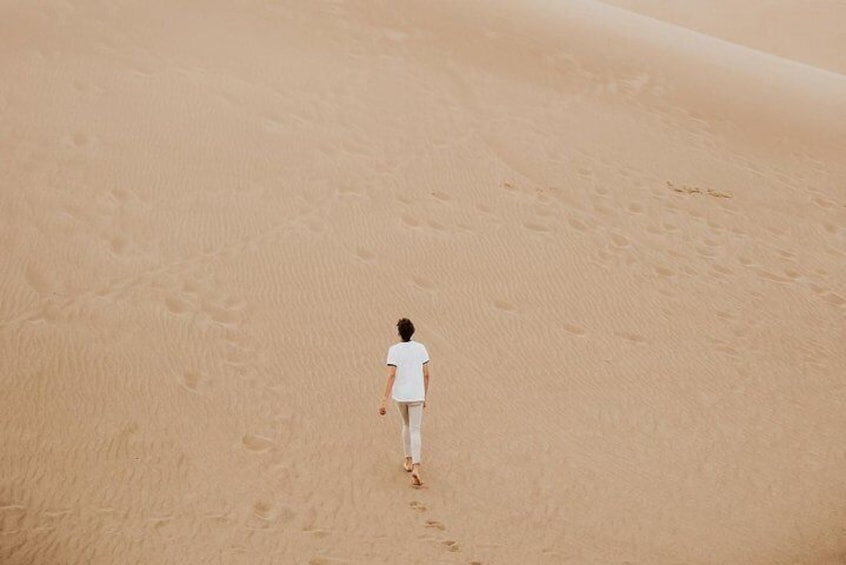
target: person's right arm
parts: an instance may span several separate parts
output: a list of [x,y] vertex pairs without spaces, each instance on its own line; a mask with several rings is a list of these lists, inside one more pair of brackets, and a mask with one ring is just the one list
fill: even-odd
[[424,403],[423,405],[425,409],[428,396],[429,376],[429,365],[428,361],[423,364],[424,391]]

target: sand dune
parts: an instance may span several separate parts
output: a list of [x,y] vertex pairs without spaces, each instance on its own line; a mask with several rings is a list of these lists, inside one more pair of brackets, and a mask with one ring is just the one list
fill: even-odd
[[758,2],[739,3],[728,0],[716,0],[709,2],[705,10],[703,5],[695,2],[676,2],[665,0],[601,0],[607,4],[616,5],[638,13],[704,33],[716,37],[814,66],[843,74],[846,70],[846,63],[842,55],[846,45],[846,35],[842,31],[842,23],[846,17],[846,5],[836,0],[824,0],[811,3],[795,0],[783,1],[778,3]]
[[[840,3],[733,4],[634,2],[592,2],[403,2],[88,3],[40,1],[3,7],[0,24],[0,383],[0,560],[4,563],[842,563],[846,553],[846,445],[846,334],[846,80],[837,22]],[[425,489],[411,489],[401,466],[398,420],[376,416],[394,321],[411,316],[432,356],[432,389],[424,423]],[[754,25],[763,10],[796,33],[771,37]],[[815,32],[830,40],[814,51],[802,39]]]

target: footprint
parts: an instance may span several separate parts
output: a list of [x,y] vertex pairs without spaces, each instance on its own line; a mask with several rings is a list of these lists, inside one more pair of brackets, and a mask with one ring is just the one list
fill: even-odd
[[259,453],[265,452],[273,448],[275,444],[270,439],[256,435],[247,434],[243,436],[242,441],[243,444],[248,450]]
[[403,223],[411,228],[415,228],[420,227],[421,224],[419,220],[409,215],[405,214],[401,216],[401,218]]
[[431,520],[427,520],[426,523],[426,527],[429,528],[433,528],[442,531],[446,530],[446,527],[441,523],[437,521]]
[[418,512],[424,512],[428,509],[427,508],[424,504],[418,501],[415,500],[411,502],[410,501],[409,505],[412,509]]
[[305,227],[311,232],[314,233],[321,233],[325,230],[325,226],[324,222],[312,218],[308,218],[304,220]]
[[587,225],[580,220],[573,218],[568,218],[568,222],[570,226],[579,231],[585,232],[589,229]]
[[56,510],[54,511],[45,511],[43,514],[42,523],[39,527],[39,529],[43,528],[44,530],[49,531],[55,530],[59,527],[62,526],[66,517],[71,514],[71,510]]
[[629,246],[630,244],[629,240],[625,237],[619,234],[611,233],[610,237],[613,245],[619,248],[624,248]]
[[840,229],[837,225],[830,222],[824,222],[823,226],[826,231],[832,234],[836,234],[838,233]]
[[170,295],[165,297],[165,304],[167,308],[171,313],[176,314],[181,314],[185,312],[189,309],[190,305],[178,297]]
[[724,320],[733,321],[737,319],[737,315],[730,312],[724,311],[717,311],[716,313],[717,317]]
[[646,341],[645,337],[638,334],[627,332],[615,332],[615,335],[629,341],[636,343],[643,343]]
[[846,300],[837,294],[832,292],[830,292],[823,296],[823,299],[828,302],[837,306],[842,306],[846,304]]
[[710,248],[701,247],[700,245],[695,248],[700,257],[706,258],[713,258],[717,256],[716,252]]
[[21,530],[26,514],[26,510],[24,507],[17,505],[7,505],[5,506],[0,506],[0,531],[4,534],[13,534],[18,532]]
[[444,224],[436,220],[431,220],[431,219],[426,222],[429,227],[436,232],[445,233],[450,231],[448,227]]
[[25,269],[25,279],[28,285],[34,290],[40,294],[45,294],[52,290],[54,285],[47,275],[37,267],[29,266]]
[[270,520],[272,511],[272,505],[265,502],[259,501],[253,505],[253,514],[260,519],[265,521]]
[[451,540],[447,540],[442,542],[443,545],[446,546],[446,549],[451,552],[456,552],[460,551],[460,547],[458,543],[455,541]]
[[128,248],[128,243],[127,239],[121,236],[117,236],[112,238],[110,242],[110,247],[112,252],[117,255],[121,255]]
[[512,313],[516,312],[517,309],[515,305],[507,301],[501,300],[494,300],[493,304],[495,308],[507,312]]
[[195,280],[188,279],[183,282],[182,288],[183,292],[191,294],[195,294],[199,293],[202,289],[199,283]]
[[355,252],[356,256],[361,260],[367,262],[371,262],[376,258],[376,254],[366,248],[358,247]]
[[673,270],[666,267],[660,266],[656,266],[652,268],[659,276],[666,277],[672,277],[675,273]]
[[436,192],[431,192],[431,195],[436,199],[442,202],[447,202],[451,200],[451,196],[449,194],[439,191],[434,191]]
[[614,259],[615,256],[603,250],[598,250],[597,255],[599,258],[600,264],[606,264],[613,259]]
[[414,276],[416,277],[412,277],[412,283],[417,287],[421,289],[431,291],[436,288],[434,283],[426,278],[420,277]]
[[277,506],[265,501],[258,501],[252,507],[251,512],[247,517],[245,525],[246,529],[256,531],[271,530],[275,530],[283,526],[283,524],[291,521],[295,515],[293,509],[286,505]]
[[720,343],[714,347],[715,349],[732,357],[737,357],[739,354],[738,350],[725,343]]
[[775,282],[783,283],[790,282],[785,278],[770,272],[762,269],[756,269],[756,272],[761,278]]
[[631,213],[638,214],[642,214],[644,211],[644,207],[639,204],[635,203],[631,203],[627,208]]
[[89,138],[86,134],[82,133],[77,133],[72,136],[72,142],[74,146],[79,147],[83,147],[89,144]]
[[397,43],[401,43],[407,40],[410,35],[403,31],[395,29],[387,28],[383,28],[382,31],[385,37],[390,41]]
[[568,323],[566,323],[562,326],[564,330],[573,335],[582,336],[586,334],[586,330],[580,326]]
[[733,198],[732,193],[724,191],[717,190],[711,189],[707,189],[707,194],[715,198],[725,199],[729,199]]
[[523,225],[526,229],[533,231],[542,233],[549,232],[549,228],[537,223],[533,222],[524,222]]
[[327,538],[330,534],[330,532],[326,530],[311,528],[304,528],[303,531],[319,539]]
[[338,188],[338,194],[345,196],[349,195],[354,196],[360,196],[362,193],[360,189],[355,186],[343,185]]
[[343,149],[346,154],[354,156],[368,156],[370,152],[367,146],[353,141],[348,140],[341,143]]
[[184,373],[182,379],[182,383],[183,387],[193,392],[197,392],[202,379],[201,375],[197,371],[189,370]]
[[99,94],[103,92],[103,89],[96,85],[87,83],[80,81],[74,81],[73,85],[74,89],[81,93],[86,94]]
[[282,121],[278,118],[274,116],[268,114],[261,117],[261,123],[264,128],[269,131],[274,133],[278,133],[284,130],[284,126]]
[[830,200],[820,197],[815,197],[811,199],[813,203],[820,207],[832,209],[837,207],[836,203]]
[[241,321],[241,315],[239,311],[220,307],[215,305],[207,304],[203,306],[203,311],[215,322],[226,325],[227,324],[235,324]]
[[604,216],[609,217],[613,217],[617,216],[615,210],[607,206],[598,203],[594,203],[593,208],[596,212]]
[[843,257],[844,253],[838,248],[830,248],[832,247],[825,246],[825,252],[830,255],[836,257]]

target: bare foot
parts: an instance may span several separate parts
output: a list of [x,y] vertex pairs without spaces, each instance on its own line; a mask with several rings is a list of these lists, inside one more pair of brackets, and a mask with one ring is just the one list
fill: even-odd
[[412,468],[411,475],[411,482],[412,486],[422,486],[423,483],[420,474],[419,464],[414,464]]
[[403,467],[406,472],[411,472],[412,470],[412,460],[410,457],[406,457],[403,464]]

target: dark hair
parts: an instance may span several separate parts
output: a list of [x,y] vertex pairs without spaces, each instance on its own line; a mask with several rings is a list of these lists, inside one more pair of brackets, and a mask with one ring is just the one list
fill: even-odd
[[401,318],[397,323],[398,332],[403,341],[409,341],[414,333],[416,329],[410,319],[405,318]]

